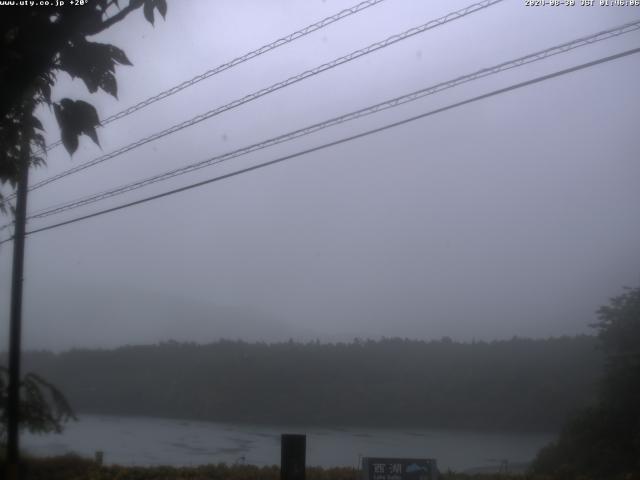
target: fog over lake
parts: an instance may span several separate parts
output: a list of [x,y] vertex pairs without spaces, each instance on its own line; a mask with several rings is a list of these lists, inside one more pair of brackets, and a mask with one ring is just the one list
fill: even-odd
[[[599,427],[640,425],[640,415],[609,417],[593,405],[640,405],[637,377],[615,383],[608,378],[611,361],[637,353],[639,327],[618,337],[635,345],[608,347],[603,305],[640,282],[640,8],[639,1],[413,0],[173,0],[102,0],[73,2],[96,10],[83,21],[60,14],[26,15],[16,27],[0,14],[0,93],[12,91],[3,87],[3,58],[31,61],[31,39],[54,34],[45,72],[33,72],[50,95],[29,85],[24,95],[40,95],[32,111],[0,117],[0,149],[11,162],[0,163],[0,193],[12,203],[13,177],[39,143],[51,145],[62,137],[58,119],[69,118],[62,144],[46,152],[46,165],[29,169],[27,196],[24,272],[18,276],[21,222],[0,210],[0,366],[18,367],[0,370],[1,388],[26,375],[23,398],[11,387],[9,433],[25,423],[17,405],[33,393],[36,413],[53,404],[61,415],[81,412],[60,436],[25,434],[20,447],[36,455],[104,452],[107,465],[280,464],[280,434],[306,433],[308,465],[356,467],[362,456],[436,458],[441,469],[523,468],[581,412],[603,414]],[[637,449],[637,432],[608,430],[607,455],[589,457],[606,463],[622,439]],[[88,69],[100,78],[94,89],[78,72],[94,60],[107,65]],[[9,434],[8,460],[17,463],[14,436]],[[13,134],[26,126],[43,138]],[[77,33],[104,20],[109,28]],[[583,423],[597,445],[602,434]],[[83,112],[84,123],[73,117],[73,108]]]
[[[632,85],[640,73],[640,62],[633,55],[429,117],[394,129],[176,195],[27,237],[23,341],[24,348],[111,347],[168,340],[209,342],[222,337],[272,341],[292,339],[329,341],[398,336],[429,339],[446,336],[463,341],[587,333],[595,310],[624,286],[638,283],[640,268],[640,223],[638,219],[640,164],[637,119],[640,91]],[[628,22],[639,14],[638,8],[530,8],[518,0],[502,2],[312,77],[29,193],[29,213],[186,165]],[[117,66],[118,100],[104,93],[89,95],[81,81],[61,73],[52,96],[90,99],[103,118],[358,2],[350,1],[223,1],[171,1],[166,20],[150,25],[139,12],[95,38],[124,49],[134,66]],[[32,184],[190,118],[386,38],[470,5],[468,0],[427,1],[388,0],[209,79],[99,130],[100,147],[84,136],[72,159],[62,147],[50,151],[46,167],[32,171]],[[316,146],[546,74],[620,52],[637,44],[640,34],[636,31],[469,83],[416,101],[214,166],[51,217],[29,220],[29,228],[38,228]],[[0,348],[6,348],[12,248],[4,243],[0,251]],[[39,112],[49,143],[60,138],[52,111]]]
[[454,469],[459,471],[480,467],[499,467],[499,462],[505,460],[514,466],[531,461],[537,450],[553,438],[553,434],[531,434],[493,433],[440,429],[315,428],[305,429],[300,427],[245,425],[166,419],[93,415],[81,415],[79,422],[69,424],[62,435],[26,436],[24,442],[26,450],[39,455],[51,455],[72,452],[91,457],[99,450],[104,452],[105,462],[126,465],[166,465],[183,466],[222,462],[261,465],[280,465],[280,434],[285,433],[305,433],[307,437],[307,465],[327,467],[342,466],[357,467],[361,456],[436,458],[440,470]]

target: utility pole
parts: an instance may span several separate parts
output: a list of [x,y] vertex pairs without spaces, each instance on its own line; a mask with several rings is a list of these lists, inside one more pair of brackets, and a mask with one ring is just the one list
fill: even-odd
[[7,432],[7,479],[12,480],[19,480],[19,419],[20,375],[23,280],[25,236],[28,178],[30,159],[30,140],[25,128],[22,133],[21,156],[19,165],[15,217],[11,296],[9,348],[9,377],[7,415],[8,419]]

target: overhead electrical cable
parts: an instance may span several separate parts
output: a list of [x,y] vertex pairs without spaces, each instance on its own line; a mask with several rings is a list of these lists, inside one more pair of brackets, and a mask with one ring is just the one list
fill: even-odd
[[[259,48],[249,52],[226,63],[220,65],[155,95],[110,116],[101,121],[102,126],[125,117],[154,103],[177,93],[202,81],[275,49],[292,42],[298,39],[375,5],[383,2],[386,0],[367,0],[345,9],[337,13],[289,34]],[[46,152],[62,144],[60,139],[47,147]]]
[[55,181],[88,168],[125,153],[141,146],[199,123],[227,111],[247,103],[323,72],[414,36],[489,7],[505,0],[485,0],[473,4],[421,25],[410,29],[402,33],[391,36],[384,40],[380,41],[324,64],[296,75],[221,106],[170,127],[106,154],[38,182],[31,186],[29,190],[34,190]]
[[[233,172],[221,175],[185,186],[120,205],[29,231],[25,235],[33,234],[57,228],[145,203],[226,179],[277,164],[285,161],[375,134],[453,109],[482,100],[535,84],[618,59],[640,52],[640,47],[638,47],[562,70],[521,82],[439,108],[380,127],[281,157]],[[0,241],[0,244],[10,241],[10,238]]]
[[640,30],[640,19],[567,42],[480,70],[401,96],[318,123],[244,147],[156,175],[112,189],[37,211],[26,218],[31,219],[42,218],[93,203],[165,180],[239,157],[340,124],[405,104],[472,81],[535,62],[588,45],[635,31]]

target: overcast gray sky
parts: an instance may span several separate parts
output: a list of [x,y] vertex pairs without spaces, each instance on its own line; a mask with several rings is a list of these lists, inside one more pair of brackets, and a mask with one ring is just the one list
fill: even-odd
[[[217,338],[331,340],[396,336],[415,338],[496,339],[517,336],[541,337],[587,333],[596,308],[627,285],[640,284],[640,144],[638,128],[640,61],[635,55],[468,105],[397,128],[170,197],[28,237],[26,249],[24,347],[58,349],[156,342],[171,339],[207,342]],[[508,0],[286,88],[31,193],[30,212],[213,156],[541,49],[639,18],[640,7],[526,7],[524,0]],[[103,117],[356,3],[352,0],[301,1],[173,0],[166,19],[151,27],[139,11],[96,40],[111,42],[125,50],[135,66],[118,68],[119,98],[88,94],[82,83],[61,76],[55,96],[91,100]],[[32,173],[32,183],[325,62],[470,4],[466,0],[387,0],[378,5],[203,82],[100,130],[101,149],[85,139],[71,160],[62,147],[50,152],[47,167]],[[540,75],[640,46],[640,34],[636,32],[464,85],[412,103],[102,202],[29,224],[36,228],[228,172],[373,128]],[[0,340],[5,348],[8,330],[11,245],[0,246]],[[58,134],[49,113],[42,114],[51,142]]]

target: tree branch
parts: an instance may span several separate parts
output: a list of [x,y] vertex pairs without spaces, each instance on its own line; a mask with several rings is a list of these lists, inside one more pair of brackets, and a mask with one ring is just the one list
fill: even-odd
[[114,24],[125,18],[128,14],[142,6],[142,2],[139,0],[131,0],[128,6],[122,9],[111,17],[104,20],[101,24],[99,28],[87,29],[88,31],[83,32],[87,35],[95,35],[102,32],[110,27]]

